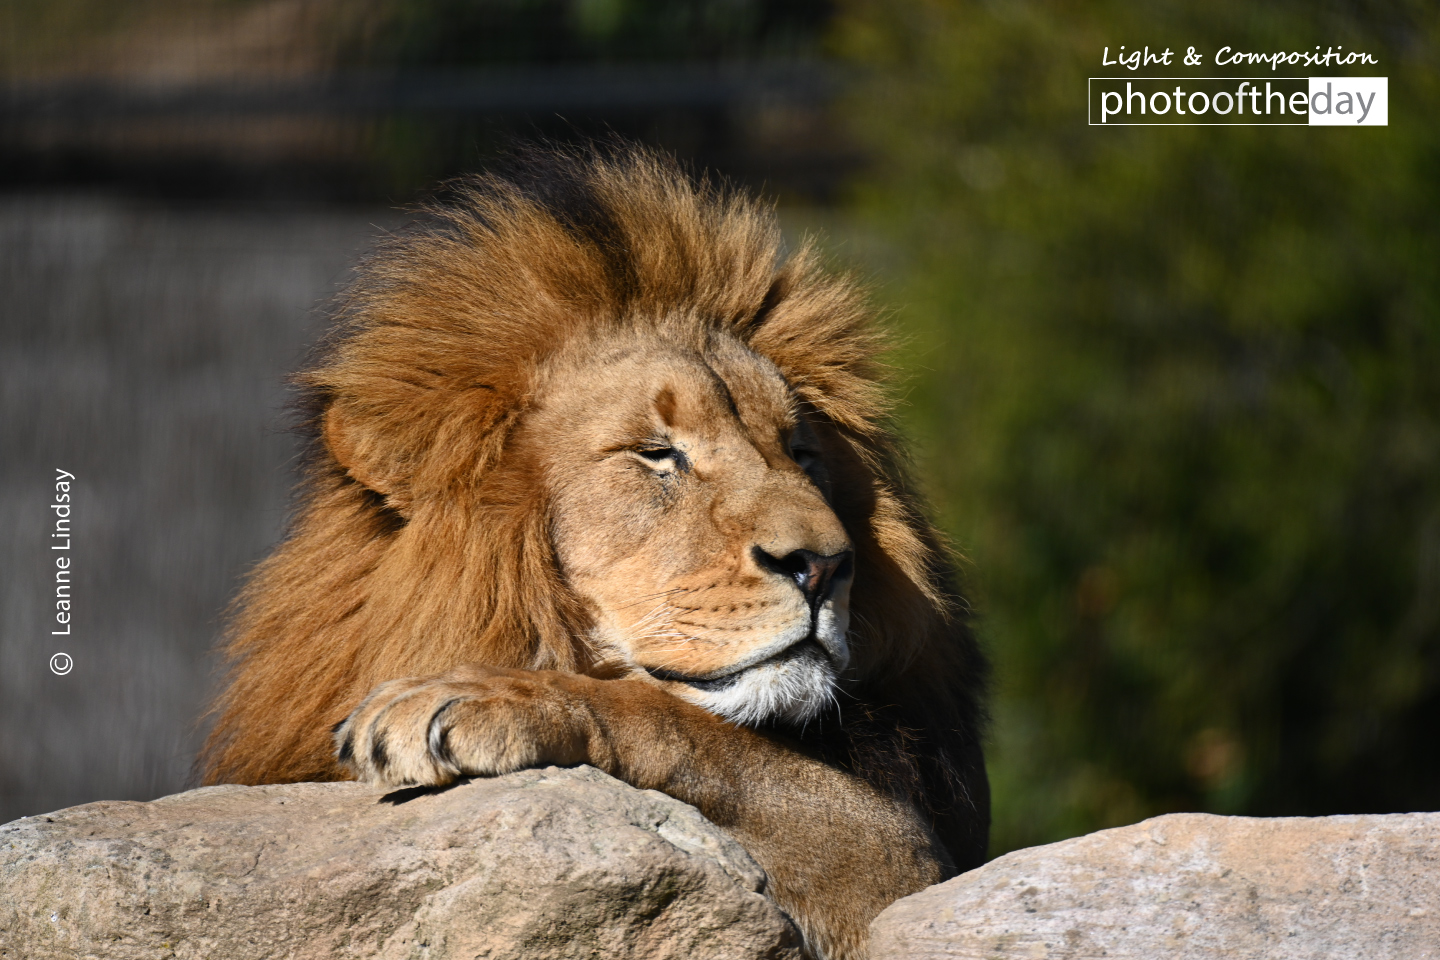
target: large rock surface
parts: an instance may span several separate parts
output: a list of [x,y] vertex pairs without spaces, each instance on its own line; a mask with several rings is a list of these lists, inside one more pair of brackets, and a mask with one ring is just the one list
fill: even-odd
[[1110,960],[1211,960],[1215,958],[1415,960],[1440,957],[1440,813],[1399,815],[1260,819],[1182,813],[1005,855],[981,868],[892,904],[872,925],[872,960],[981,960],[1099,958]]
[[764,874],[742,848],[692,808],[659,793],[638,791],[589,768],[547,769],[467,783],[446,791],[381,803],[382,791],[355,784],[211,787],[147,803],[102,801],[0,826],[0,956],[7,960],[173,958],[177,960],[475,958],[798,958],[795,928],[762,893]]

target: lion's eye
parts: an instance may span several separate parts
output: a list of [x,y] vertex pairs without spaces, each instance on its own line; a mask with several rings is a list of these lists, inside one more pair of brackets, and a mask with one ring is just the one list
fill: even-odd
[[818,464],[819,458],[817,452],[805,445],[805,443],[797,438],[792,438],[787,444],[787,453],[800,467],[808,473]]
[[684,456],[680,451],[673,447],[656,446],[636,449],[635,453],[655,469],[663,471],[678,471],[684,468],[685,461]]

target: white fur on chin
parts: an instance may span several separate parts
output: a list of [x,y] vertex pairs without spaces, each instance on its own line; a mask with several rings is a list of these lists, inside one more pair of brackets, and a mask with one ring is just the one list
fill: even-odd
[[848,622],[848,588],[838,604],[832,600],[823,604],[816,617],[816,638],[824,652],[809,644],[791,656],[782,656],[743,670],[736,682],[717,692],[692,689],[685,695],[694,703],[737,724],[750,725],[776,720],[802,725],[818,716],[835,698],[837,674],[849,664],[849,649],[846,637]]

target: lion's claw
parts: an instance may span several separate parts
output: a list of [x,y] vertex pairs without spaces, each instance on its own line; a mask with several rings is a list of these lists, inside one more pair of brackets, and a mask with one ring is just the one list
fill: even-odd
[[588,730],[583,710],[545,674],[471,666],[434,678],[395,680],[378,686],[333,732],[338,761],[359,779],[390,787],[441,786],[468,775],[494,775],[534,766],[582,763],[587,757]]

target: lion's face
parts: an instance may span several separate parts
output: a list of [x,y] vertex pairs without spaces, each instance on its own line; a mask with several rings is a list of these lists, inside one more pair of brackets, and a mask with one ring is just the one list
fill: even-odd
[[853,566],[851,540],[826,499],[827,478],[818,439],[775,366],[730,338],[716,338],[704,349],[658,346],[652,336],[631,342],[613,338],[553,360],[517,438],[540,464],[552,512],[552,532],[562,575],[590,609],[594,624],[592,640],[601,659],[739,723],[775,718],[803,722],[821,710],[850,659],[846,636]]

